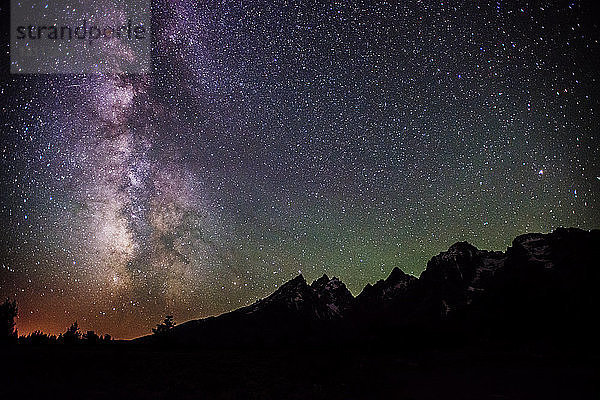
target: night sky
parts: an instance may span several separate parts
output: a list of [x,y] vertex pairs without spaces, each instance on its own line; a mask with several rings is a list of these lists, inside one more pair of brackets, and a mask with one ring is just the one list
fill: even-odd
[[600,227],[599,36],[591,2],[521,1],[413,1],[385,2],[312,1],[190,1],[154,1],[153,6],[152,70],[149,74],[61,75],[10,75],[5,35],[1,81],[0,204],[0,298],[16,298],[19,308],[18,328],[21,335],[37,329],[50,333],[61,333],[76,319],[82,328],[126,338],[145,334],[169,312],[178,322],[222,313],[256,301],[302,271],[309,282],[325,273],[341,278],[356,296],[365,284],[386,277],[395,266],[418,276],[429,258],[462,239],[482,248],[504,250],[515,236],[527,232],[547,232],[559,226],[594,228]]

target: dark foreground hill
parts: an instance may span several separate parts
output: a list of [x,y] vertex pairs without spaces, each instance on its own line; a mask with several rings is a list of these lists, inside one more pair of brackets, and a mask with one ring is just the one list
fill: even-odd
[[560,228],[551,234],[530,234],[517,237],[505,252],[483,251],[463,242],[432,258],[418,279],[395,268],[387,279],[368,286],[354,298],[339,279],[324,276],[310,284],[301,276],[294,278],[270,296],[250,306],[217,317],[192,321],[174,327],[167,335],[149,336],[135,340],[98,346],[74,345],[19,345],[0,349],[7,372],[0,375],[0,398],[121,399],[509,399],[600,399],[598,335],[600,232]]

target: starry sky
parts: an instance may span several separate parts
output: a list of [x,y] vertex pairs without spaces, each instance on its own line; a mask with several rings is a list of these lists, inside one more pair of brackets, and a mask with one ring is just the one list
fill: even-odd
[[518,234],[571,226],[589,229],[600,227],[599,81],[600,39],[591,1],[367,1],[156,1],[152,13],[152,69],[147,74],[47,75],[10,75],[9,42],[4,34],[1,78],[0,207],[0,297],[16,298],[19,308],[18,328],[21,335],[38,329],[51,333],[63,332],[76,319],[81,327],[125,339],[145,334],[169,312],[180,322],[233,310],[267,295],[301,271],[309,281],[325,273],[341,278],[356,296],[365,284],[386,277],[395,265],[417,276],[431,257],[462,239],[484,249],[504,250]]

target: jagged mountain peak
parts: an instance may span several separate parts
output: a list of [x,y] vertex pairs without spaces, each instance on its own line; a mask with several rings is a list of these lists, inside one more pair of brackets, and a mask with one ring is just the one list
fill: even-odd
[[263,299],[258,301],[246,310],[248,314],[266,310],[272,310],[272,309],[301,311],[305,309],[305,305],[312,303],[313,291],[306,281],[303,275],[299,275],[288,281],[279,287],[275,292]]
[[467,280],[471,279],[474,272],[475,266],[479,261],[480,256],[486,252],[478,250],[475,246],[463,241],[464,242],[458,242],[450,246],[448,250],[440,253],[429,260],[426,268],[421,275],[423,279],[460,280]]
[[306,280],[301,272],[300,274],[288,281],[281,286],[281,288],[283,288],[287,286],[293,286],[307,284]]
[[330,280],[330,279],[327,274],[323,274],[320,278],[316,279],[311,285],[312,289],[313,288],[321,287],[327,284]]
[[341,317],[352,308],[354,302],[354,298],[343,282],[336,277],[329,278],[325,273],[321,278],[315,280],[311,286],[318,300],[319,304],[317,309],[317,313],[321,319],[335,319]]
[[314,281],[310,286],[318,292],[325,290],[335,290],[341,287],[345,288],[345,284],[337,277],[333,277],[329,278],[325,273],[322,277]]
[[479,251],[475,246],[466,241],[459,241],[461,242],[457,242],[450,246],[448,250],[444,253],[456,254],[457,253],[471,253]]
[[385,280],[381,279],[373,285],[367,284],[361,293],[357,297],[360,303],[367,304],[374,302],[385,302],[393,298],[399,297],[406,292],[413,283],[417,281],[417,278],[411,275],[404,273],[400,268],[395,267],[390,274]]
[[306,281],[304,275],[300,274],[284,284],[271,295],[244,310],[246,314],[280,312],[289,312],[298,313],[319,320],[337,319],[347,312],[353,305],[354,298],[345,285],[337,277],[330,278],[325,274],[310,285]]
[[306,281],[306,280],[302,274],[297,275],[297,276],[281,285],[271,296],[286,294],[294,294],[300,292],[305,292],[310,290],[310,287]]
[[411,275],[407,274],[398,267],[395,267],[391,272],[387,279],[384,281],[389,282],[394,282],[410,280]]
[[339,279],[336,277],[332,277],[326,285],[326,288],[331,290],[332,289],[334,290],[339,288],[341,287],[345,288],[346,287],[344,283]]
[[[593,248],[600,238],[600,230],[594,230],[588,231],[577,228],[558,228],[549,234],[533,233],[529,233],[517,236],[513,241],[506,254],[511,258],[509,268],[528,266],[535,268],[542,268],[548,270],[560,269],[573,263],[575,259],[582,257],[582,254],[578,252],[573,252],[572,248]],[[569,252],[573,254],[569,257],[564,256]]]

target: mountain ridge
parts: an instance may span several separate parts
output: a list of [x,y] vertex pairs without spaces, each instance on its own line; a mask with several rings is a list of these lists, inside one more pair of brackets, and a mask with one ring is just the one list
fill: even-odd
[[[600,258],[600,230],[587,231],[575,228],[559,228],[548,234],[532,233],[517,236],[505,252],[480,250],[467,242],[458,242],[431,258],[418,278],[408,274],[395,267],[387,278],[366,286],[355,298],[340,279],[324,275],[308,284],[302,273],[282,285],[275,292],[251,305],[214,317],[186,322],[174,328],[169,334],[183,343],[196,341],[203,336],[205,340],[240,341],[239,334],[247,336],[244,340],[273,340],[320,336],[326,331],[335,331],[340,335],[349,335],[348,331],[365,332],[370,324],[389,327],[408,326],[412,328],[420,326],[457,325],[479,328],[483,325],[503,330],[502,324],[520,323],[531,326],[524,309],[534,314],[531,320],[542,321],[544,326],[553,317],[544,309],[550,304],[563,318],[569,318],[570,308],[591,309],[600,303],[597,295],[579,296],[578,291],[587,289],[591,282],[600,283],[598,268],[593,268]],[[136,339],[141,342],[150,342],[155,339],[151,335]],[[237,331],[238,335],[222,333],[230,329]],[[563,296],[564,305],[554,297]]]

